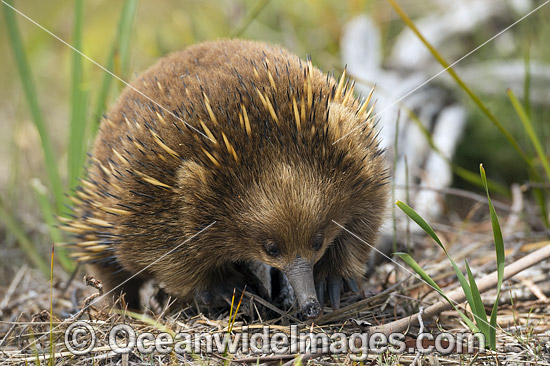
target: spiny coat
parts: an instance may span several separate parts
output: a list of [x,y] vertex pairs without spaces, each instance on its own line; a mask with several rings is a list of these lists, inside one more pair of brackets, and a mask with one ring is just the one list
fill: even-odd
[[[86,263],[109,291],[135,274],[139,275],[122,285],[129,302],[137,299],[136,287],[142,279],[156,278],[167,293],[186,299],[204,291],[214,291],[247,280],[238,269],[241,264],[253,261],[265,263],[284,272],[294,287],[301,305],[312,302],[312,280],[316,281],[318,293],[323,292],[326,283],[341,283],[341,279],[362,275],[384,213],[387,196],[387,173],[367,106],[368,100],[360,102],[353,95],[353,86],[344,76],[338,81],[280,47],[252,41],[224,40],[196,45],[163,58],[137,78],[123,93],[102,122],[90,156],[87,174],[75,196],[74,218],[65,222],[65,229],[74,234],[74,257]],[[317,309],[308,309],[312,317],[319,315]]]

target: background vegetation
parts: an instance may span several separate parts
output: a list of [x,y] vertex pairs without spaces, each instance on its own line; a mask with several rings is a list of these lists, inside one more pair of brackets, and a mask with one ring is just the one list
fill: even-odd
[[[122,9],[130,3],[101,1],[91,2],[54,1],[48,2],[16,2],[16,7],[57,36],[80,49],[92,59],[107,67],[112,62],[113,71],[124,80],[130,80],[164,54],[200,41],[235,36],[278,43],[300,55],[311,54],[314,63],[323,69],[341,71],[343,67],[339,57],[339,42],[344,24],[358,14],[369,13],[381,29],[384,49],[382,53],[387,54],[397,34],[405,27],[388,3],[379,0],[319,1],[304,1],[298,2],[269,0],[209,1],[140,2],[135,9]],[[74,185],[86,151],[89,147],[102,110],[113,102],[124,85],[117,80],[104,94],[104,71],[31,22],[17,15],[17,21],[36,90],[39,111],[43,117],[64,192]],[[39,134],[33,121],[6,30],[4,23],[0,33],[0,51],[2,55],[0,102],[0,197],[6,217],[0,224],[1,246],[0,278],[7,280],[15,269],[28,260],[21,253],[12,224],[16,225],[46,259],[51,240],[44,218],[37,187],[45,188],[42,198],[48,200],[57,214],[62,210],[59,200],[55,201],[55,187],[50,183]],[[505,185],[525,182],[529,177],[524,165],[505,139],[464,96],[464,102],[470,109],[469,124],[456,159],[459,165],[475,171],[479,162],[484,162],[490,177]],[[550,34],[550,24],[544,21],[549,9],[542,9],[509,31],[516,39],[505,55],[498,51],[498,40],[475,53],[462,63],[527,56],[533,61],[550,61],[550,50],[545,44],[544,34]],[[504,91],[498,96],[482,95],[484,101],[505,127],[527,147],[528,139]],[[525,102],[544,147],[549,145],[550,128],[548,103],[531,106]],[[499,30],[487,26],[461,40],[460,55],[483,42]],[[406,0],[399,3],[413,19],[431,12],[430,2]],[[130,32],[121,40],[118,32],[121,13],[131,14],[127,25]],[[83,131],[74,131],[70,122],[76,117],[85,122]],[[471,189],[479,189],[459,180],[457,185]],[[84,142],[71,147],[70,141]],[[75,4],[81,4],[81,10],[75,9]],[[108,58],[114,48],[114,58]]]
[[[3,16],[0,25],[0,86],[0,232],[0,295],[11,282],[14,275],[25,263],[47,275],[52,240],[60,243],[64,239],[54,226],[54,216],[66,214],[67,195],[76,184],[101,115],[116,98],[124,86],[122,82],[111,78],[103,70],[33,23],[17,14],[9,15],[7,5],[1,4]],[[274,0],[199,0],[151,2],[130,0],[116,2],[101,0],[95,2],[55,0],[46,2],[15,1],[14,6],[42,26],[124,80],[130,81],[162,55],[200,41],[231,37],[239,37],[278,43],[303,57],[309,53],[314,63],[322,69],[340,74],[343,69],[340,53],[340,41],[345,24],[359,14],[369,14],[382,32],[382,54],[388,57],[398,35],[407,26],[386,0],[353,0],[341,1],[319,0],[292,1]],[[468,109],[468,124],[455,158],[456,164],[477,174],[479,164],[483,163],[489,179],[505,187],[502,196],[493,198],[506,202],[510,200],[508,188],[514,183],[523,184],[527,202],[522,213],[526,223],[521,229],[539,239],[548,233],[549,180],[544,169],[550,150],[550,98],[544,88],[541,95],[531,95],[530,70],[526,67],[521,104],[533,125],[534,133],[529,137],[529,129],[518,116],[518,105],[513,106],[506,92],[506,79],[502,91],[489,94],[471,86],[489,110],[520,145],[533,169],[527,169],[526,163],[508,141],[460,88],[456,87],[454,93]],[[550,6],[546,6],[461,62],[463,66],[483,61],[525,60],[550,65],[550,49],[546,45],[550,27]],[[494,21],[458,38],[438,50],[447,61],[452,62],[470,51],[520,17],[516,15]],[[454,244],[476,210],[458,200],[449,200],[446,223],[456,221],[458,226],[442,234]],[[433,13],[440,1],[403,0],[398,3],[413,20]],[[60,250],[56,255],[56,279],[65,278],[73,265]],[[486,194],[483,188],[454,177],[456,186],[475,193]],[[478,217],[481,229],[469,228],[473,234],[481,230],[492,237],[487,212]],[[542,3],[524,0],[529,10]],[[532,135],[538,136],[541,149],[537,152]],[[479,297],[477,310],[481,314],[485,312]],[[474,271],[479,257],[469,263]],[[468,270],[468,280],[473,282],[473,274]]]

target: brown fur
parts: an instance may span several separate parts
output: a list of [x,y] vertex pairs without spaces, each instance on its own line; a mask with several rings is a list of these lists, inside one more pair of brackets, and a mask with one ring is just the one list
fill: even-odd
[[[346,277],[363,275],[370,247],[339,228],[333,221],[338,222],[373,246],[381,222],[387,197],[387,174],[371,121],[352,93],[352,86],[343,80],[339,88],[336,81],[282,48],[257,42],[226,40],[200,44],[164,57],[137,78],[132,85],[159,105],[154,104],[133,89],[127,87],[102,123],[93,148],[86,179],[79,190],[74,220],[66,223],[66,229],[75,233],[75,258],[88,263],[109,290],[129,276],[148,267],[137,278],[156,278],[168,293],[187,299],[197,292],[215,287],[234,271],[234,263],[261,261],[282,270],[296,256],[315,262],[315,277],[339,276]],[[266,253],[265,244],[278,243],[281,256],[274,258]],[[317,251],[312,248],[313,237],[319,233],[324,237],[322,248]],[[336,140],[360,125],[357,130],[335,144]],[[212,226],[190,240],[193,235],[214,222]],[[128,286],[123,286],[125,292],[136,292]],[[181,247],[159,259],[182,243]]]

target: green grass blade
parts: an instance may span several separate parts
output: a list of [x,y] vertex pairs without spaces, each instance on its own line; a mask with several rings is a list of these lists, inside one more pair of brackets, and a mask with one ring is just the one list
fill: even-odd
[[548,158],[545,154],[544,150],[531,121],[526,111],[521,104],[511,89],[507,89],[507,93],[512,104],[522,123],[524,128],[527,133],[529,138],[535,149],[542,165],[547,176],[548,181],[550,182],[550,164]]
[[[36,178],[31,180],[31,186],[35,192],[39,207],[40,207],[44,221],[48,228],[51,240],[56,244],[63,242],[63,237],[60,231],[57,227],[58,223],[50,202],[48,199],[47,190],[45,186]],[[67,255],[67,250],[62,247],[58,247],[56,257],[57,260],[65,270],[70,273],[75,269],[74,261]]]
[[[116,74],[115,65],[115,54],[119,54],[121,61],[121,72],[123,77],[126,74],[129,66],[129,45],[132,33],[132,28],[137,6],[137,0],[125,0],[118,23],[116,36],[114,40],[105,65],[106,69]],[[113,78],[111,74],[104,72],[102,81],[96,101],[96,105],[92,116],[93,120],[91,124],[91,134],[95,136],[102,114],[106,110],[109,93],[112,84]]]
[[[399,153],[399,135],[400,113],[399,108],[396,120],[393,150],[392,175],[395,176],[396,169],[398,161]],[[396,212],[395,205],[391,205],[392,229],[392,234],[393,242],[392,244],[393,252],[398,252],[397,227]],[[391,197],[392,201],[395,201],[395,189],[396,181],[392,179],[391,190]]]
[[473,332],[479,331],[478,327],[462,312],[458,309],[452,301],[448,298],[437,284],[420,266],[409,254],[400,252],[394,254],[398,256],[410,267],[427,283],[441,295],[460,315],[464,321]]
[[531,115],[531,99],[530,101],[531,82],[530,47],[530,43],[528,40],[526,47],[524,65],[525,65],[524,90],[524,106],[527,116],[530,117]]
[[498,305],[503,279],[505,260],[505,254],[503,238],[497,215],[491,200],[486,182],[486,175],[483,167],[480,163],[480,173],[485,186],[485,189],[489,205],[491,221],[495,245],[497,264],[497,295],[492,309],[490,322],[491,326],[489,336],[489,345],[496,345],[496,333]]
[[[108,72],[104,72],[102,81],[96,101],[96,106],[92,115],[92,121],[91,126],[90,133],[93,137],[96,134],[102,115],[106,108],[107,99],[112,81],[112,77]],[[113,71],[114,67],[114,53],[115,48],[113,47],[108,57],[105,67],[108,71]]]
[[497,294],[496,299],[491,312],[490,321],[489,335],[488,340],[489,345],[491,345],[494,349],[496,346],[496,333],[497,321],[498,307],[498,303],[500,296],[501,288],[499,285],[497,292]]
[[424,230],[427,234],[431,236],[442,249],[446,252],[446,250],[442,243],[434,231],[428,223],[409,206],[405,203],[401,201],[396,201],[396,205],[403,211]]
[[[490,212],[492,226],[495,244],[496,253],[497,261],[497,266],[498,272],[501,278],[503,273],[505,264],[505,258],[503,238],[497,215],[491,200],[488,189],[485,171],[482,165],[480,165],[480,169],[482,178],[485,188],[487,196]],[[502,277],[497,284],[501,285],[502,281]]]
[[6,208],[1,198],[0,199],[0,218],[6,227],[6,230],[16,238],[21,249],[28,258],[42,273],[47,278],[49,275],[50,269],[47,263],[27,236],[16,219]]
[[458,85],[464,90],[476,105],[489,119],[499,130],[503,134],[525,162],[531,167],[532,162],[519,145],[515,139],[505,128],[491,112],[478,96],[471,90],[450,66],[450,65],[429,42],[420,32],[409,16],[402,10],[395,0],[387,0],[389,2],[404,22],[418,38],[428,49],[433,56],[445,69],[453,78]]
[[[36,358],[35,365],[41,365],[40,356],[40,355],[38,351],[36,343],[37,343],[37,340],[34,334],[33,328],[29,326],[28,331],[29,339],[31,343],[29,344],[32,348],[32,352],[35,358]],[[31,363],[27,363],[27,361],[25,361],[25,366],[29,365]]]
[[482,300],[481,295],[478,288],[473,275],[467,261],[465,261],[465,265],[472,293],[473,301],[470,306],[475,317],[476,323],[478,327],[487,339],[489,338],[489,324],[487,319],[487,315]]
[[137,6],[137,0],[127,0],[124,4],[121,14],[117,30],[118,38],[117,42],[120,58],[120,70],[119,74],[124,78],[128,76],[128,71],[130,62],[130,43],[132,35],[133,22],[135,17]]
[[[533,188],[533,195],[539,209],[540,215],[546,227],[550,227],[550,215],[549,211],[550,207],[547,207],[547,202],[549,201],[548,196],[550,194],[550,190],[541,188]],[[528,171],[530,181],[537,181],[533,175],[531,171]]]
[[50,348],[50,354],[49,365],[54,366],[55,357],[55,345],[53,337],[53,329],[54,331],[53,324],[53,278],[54,266],[55,250],[55,246],[52,242],[51,252],[50,265],[50,312],[49,316],[50,324],[49,334]]
[[269,0],[259,0],[250,11],[242,22],[239,27],[230,32],[229,38],[237,38],[241,36],[246,30],[251,23],[259,14],[269,2]]
[[23,45],[23,43],[15,17],[16,13],[11,8],[14,1],[6,0],[2,6],[8,32],[8,37],[14,56],[17,68],[23,87],[26,99],[28,103],[33,122],[38,131],[41,140],[42,148],[44,154],[45,164],[50,186],[54,195],[56,206],[56,212],[62,212],[64,199],[63,192],[63,188],[50,138],[38,101],[35,85]]
[[[72,57],[72,71],[71,94],[72,98],[71,111],[71,119],[69,127],[68,154],[68,180],[69,188],[74,188],[78,183],[78,177],[80,176],[85,158],[86,118],[87,93],[83,89],[83,75],[82,56],[77,52],[73,52]],[[83,0],[75,0],[74,23],[74,37],[73,42],[74,46],[77,50],[82,51],[83,8],[84,4]]]
[[[479,187],[483,187],[483,183],[477,174],[471,171],[461,167],[454,163],[451,163],[452,171],[466,181],[474,185]],[[507,187],[492,180],[488,180],[487,184],[491,190],[499,194],[508,197],[512,196],[511,195],[510,191]]]
[[[550,177],[548,177],[549,164],[548,159],[540,143],[540,140],[534,130],[531,121],[531,114],[530,91],[531,81],[530,58],[530,45],[528,44],[526,48],[525,57],[524,99],[523,111],[522,113],[521,104],[517,100],[512,92],[513,91],[508,91],[509,98],[512,100],[512,104],[521,120],[527,133],[529,139],[534,146],[546,173],[549,183],[550,181]],[[548,191],[541,189],[534,188],[533,193],[534,197],[538,205],[540,211],[540,215],[546,227],[550,227],[550,216],[548,215],[547,200]],[[542,181],[542,180],[537,171],[533,168],[528,170],[529,179],[533,181]],[[494,190],[489,183],[489,189],[494,192]],[[542,140],[545,141],[546,137],[543,133]],[[529,128],[525,127],[527,123],[531,127]]]
[[177,335],[173,330],[161,323],[145,314],[135,312],[125,309],[126,310],[116,309],[111,309],[110,311],[118,314],[131,317],[140,321],[153,327],[159,331],[168,333],[174,337]]
[[397,201],[398,207],[402,210],[422,228],[426,233],[432,237],[445,253],[453,268],[455,272],[460,283],[467,300],[469,304],[472,304],[474,300],[473,299],[471,289],[463,273],[462,272],[448,253],[446,249],[434,231],[428,223],[410,207],[401,201]]

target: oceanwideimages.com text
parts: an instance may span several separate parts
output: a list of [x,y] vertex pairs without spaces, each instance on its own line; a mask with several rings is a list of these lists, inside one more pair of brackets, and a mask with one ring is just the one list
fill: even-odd
[[440,354],[461,353],[475,353],[485,349],[485,341],[482,333],[442,333],[435,335],[428,333],[421,333],[414,339],[408,339],[401,333],[386,335],[382,333],[354,333],[348,334],[337,332],[311,332],[299,331],[295,324],[284,329],[280,327],[273,329],[268,326],[250,328],[245,325],[234,332],[222,332],[204,333],[182,332],[177,333],[161,332],[156,333],[135,331],[129,324],[119,324],[112,327],[108,334],[108,340],[100,341],[90,323],[79,321],[70,325],[65,332],[65,345],[69,351],[76,355],[84,355],[93,352],[95,347],[107,345],[114,352],[118,354],[137,352],[144,354],[167,354],[173,352],[180,354],[202,353],[259,354],[294,354],[306,352],[328,354],[349,354],[358,360],[365,359],[368,354],[378,354],[387,352],[398,354],[419,352],[426,354],[436,352]]

